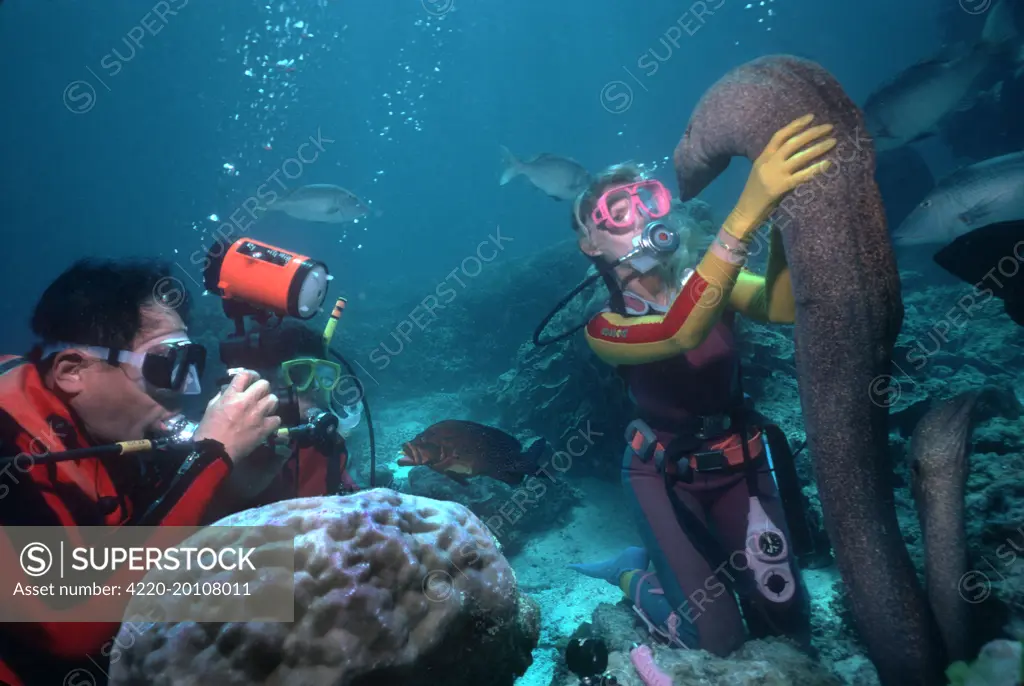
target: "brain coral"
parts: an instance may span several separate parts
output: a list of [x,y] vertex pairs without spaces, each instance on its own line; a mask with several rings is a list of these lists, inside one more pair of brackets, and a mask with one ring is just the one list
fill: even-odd
[[[528,668],[539,633],[538,605],[518,592],[515,575],[486,526],[464,506],[378,489],[349,496],[287,500],[236,514],[217,522],[216,531],[237,527],[236,544],[253,545],[253,526],[267,526],[290,530],[295,544],[295,614],[293,622],[172,622],[156,624],[141,631],[125,622],[118,637],[119,652],[111,658],[110,686],[173,685],[404,686],[510,686]],[[185,543],[203,543],[201,531]],[[209,603],[196,597],[172,602]],[[150,572],[145,580],[160,579],[161,573]],[[217,544],[232,545],[218,532]],[[130,605],[125,616],[135,616]]]

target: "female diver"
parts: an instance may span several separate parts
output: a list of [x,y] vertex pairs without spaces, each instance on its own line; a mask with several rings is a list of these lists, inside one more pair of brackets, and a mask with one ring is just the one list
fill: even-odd
[[795,305],[781,237],[776,227],[770,229],[770,250],[765,277],[744,270],[754,235],[787,193],[830,167],[822,157],[837,144],[828,124],[809,128],[814,116],[809,114],[779,130],[756,161],[740,199],[697,266],[662,219],[669,213],[672,198],[663,185],[630,166],[616,166],[601,174],[575,200],[573,222],[580,248],[614,284],[611,305],[588,322],[585,336],[594,353],[621,373],[640,414],[627,428],[622,478],[645,547],[628,549],[612,560],[572,566],[582,573],[619,585],[650,630],[676,646],[703,649],[723,657],[742,645],[746,636],[744,616],[752,636],[785,634],[809,647],[809,603],[792,555],[781,501],[770,468],[770,448],[757,416],[747,407],[740,384],[738,355],[732,329],[735,312],[761,322],[793,323]]

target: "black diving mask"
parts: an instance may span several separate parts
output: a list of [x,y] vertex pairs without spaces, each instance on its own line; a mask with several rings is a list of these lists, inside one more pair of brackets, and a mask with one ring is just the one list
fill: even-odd
[[185,339],[162,341],[150,351],[141,352],[98,346],[84,346],[68,343],[59,343],[44,347],[43,358],[67,350],[74,349],[103,360],[114,366],[129,364],[139,369],[145,382],[156,389],[181,393],[187,395],[198,395],[201,391],[200,378],[205,368],[206,358],[206,350],[204,346]]

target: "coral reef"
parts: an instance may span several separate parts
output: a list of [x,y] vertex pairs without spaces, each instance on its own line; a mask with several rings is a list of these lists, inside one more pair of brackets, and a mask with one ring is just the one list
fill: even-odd
[[[295,620],[290,623],[246,622],[214,623],[174,622],[157,624],[144,633],[127,636],[128,624],[122,627],[123,654],[112,665],[110,686],[166,686],[183,683],[243,686],[299,684],[331,686],[385,684],[412,686],[509,686],[531,663],[531,653],[538,641],[538,607],[519,592],[514,572],[482,522],[462,506],[377,489],[345,497],[297,499],[235,514],[216,524],[237,529],[237,544],[252,545],[253,526],[290,529],[295,541]],[[204,603],[209,600],[192,597],[187,602]]]
[[[602,591],[615,596],[619,590],[589,586],[576,575],[559,575],[552,571],[579,559],[600,559],[605,544],[610,552],[638,542],[619,496],[618,477],[623,429],[634,413],[616,373],[593,357],[579,333],[553,345],[537,349],[531,342],[533,329],[562,293],[567,293],[587,274],[587,265],[570,239],[528,257],[494,264],[458,294],[423,332],[414,325],[400,353],[381,371],[368,357],[385,340],[395,350],[394,330],[423,299],[407,297],[375,297],[375,311],[359,315],[361,300],[353,295],[337,346],[375,377],[365,381],[376,420],[379,468],[388,466],[401,443],[436,421],[452,417],[473,419],[501,427],[518,436],[541,436],[568,455],[567,441],[582,432],[593,440],[572,453],[571,469],[554,473],[558,484],[543,480],[548,492],[531,503],[503,484],[475,478],[466,489],[426,469],[393,470],[395,489],[462,503],[488,525],[519,573],[545,605],[545,637],[523,686],[577,683],[563,673],[551,682],[560,660],[556,646],[591,612]],[[1024,351],[1019,328],[1006,317],[1001,302],[991,298],[966,312],[962,303],[973,289],[952,281],[924,255],[899,258],[906,315],[890,380],[876,391],[891,405],[889,452],[900,528],[918,570],[923,570],[922,537],[909,490],[908,448],[913,427],[932,402],[970,389],[989,389],[978,408],[967,493],[971,577],[965,593],[977,611],[975,621],[978,641],[996,638],[1010,619],[1024,615],[1024,489],[1018,477],[1024,470],[1024,435],[1020,430]],[[737,319],[745,391],[753,397],[757,409],[784,429],[794,447],[802,444],[804,429],[796,381],[791,327],[753,323]],[[814,596],[814,641],[823,664],[844,684],[870,686],[878,681],[853,631],[843,585],[833,569],[803,571]],[[593,620],[600,625],[612,609],[622,622],[611,632],[612,661],[633,673],[627,654],[633,643],[649,642],[649,636],[636,630],[628,608],[603,604]],[[599,284],[577,298],[548,326],[548,336],[573,327],[607,300],[605,288]],[[807,449],[796,458],[811,508],[821,513]],[[360,426],[349,440],[356,472],[365,484],[365,427]],[[792,651],[784,642],[752,642],[765,655]],[[200,320],[220,330],[227,325],[218,311]],[[665,650],[655,647],[655,660],[665,669]],[[708,660],[698,652],[686,659]],[[791,683],[834,683],[795,680]]]

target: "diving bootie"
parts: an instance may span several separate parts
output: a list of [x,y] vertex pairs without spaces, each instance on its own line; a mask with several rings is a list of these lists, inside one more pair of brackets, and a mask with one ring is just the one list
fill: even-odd
[[570,564],[569,567],[591,578],[603,579],[614,585],[619,585],[620,577],[625,573],[638,570],[646,571],[649,565],[649,558],[644,548],[638,547],[629,547],[619,554],[616,558],[594,563]]

